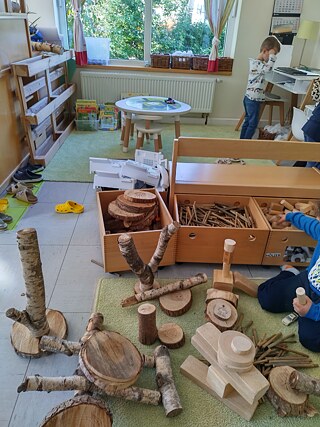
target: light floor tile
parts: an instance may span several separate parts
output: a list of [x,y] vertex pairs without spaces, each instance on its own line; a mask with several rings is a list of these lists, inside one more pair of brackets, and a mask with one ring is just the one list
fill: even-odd
[[98,221],[97,209],[96,205],[92,204],[86,204],[85,207],[85,211],[81,214],[80,214],[74,230],[70,244],[73,245],[100,245],[100,235]]
[[58,204],[66,202],[68,200],[72,200],[79,203],[83,203],[89,186],[89,184],[85,183],[49,182],[45,182],[39,191],[38,195],[38,203],[53,203]]

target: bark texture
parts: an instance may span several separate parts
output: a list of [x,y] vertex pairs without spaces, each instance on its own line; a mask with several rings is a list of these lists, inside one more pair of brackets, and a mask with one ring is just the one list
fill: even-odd
[[154,343],[158,336],[156,321],[156,307],[152,304],[143,304],[139,306],[138,310],[139,340],[142,344],[146,345],[150,345]]
[[179,222],[174,221],[174,222],[164,227],[161,232],[159,238],[157,246],[155,251],[149,263],[152,272],[155,273],[158,269],[158,267],[163,257],[169,242],[171,238],[178,230],[180,226]]
[[293,371],[292,371],[289,377],[289,381],[290,387],[296,390],[309,394],[317,395],[320,396],[320,379],[318,378],[312,377],[296,370],[295,370]]

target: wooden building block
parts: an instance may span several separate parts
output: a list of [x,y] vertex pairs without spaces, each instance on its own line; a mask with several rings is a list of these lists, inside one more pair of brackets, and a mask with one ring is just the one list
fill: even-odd
[[252,417],[258,405],[258,400],[252,404],[250,404],[234,390],[230,392],[228,396],[224,398],[219,397],[217,393],[213,390],[211,386],[207,380],[208,366],[194,357],[193,356],[189,356],[183,363],[180,368],[181,373],[185,376],[191,380],[197,385],[223,403],[230,409],[246,420],[249,421]]
[[224,375],[221,375],[221,372],[217,370],[214,366],[210,365],[208,369],[207,378],[207,382],[218,395],[220,398],[224,398],[228,396],[233,390],[234,392],[234,388],[229,384]]
[[213,288],[225,291],[232,292],[233,288],[233,274],[230,270],[226,275],[223,270],[214,270],[213,273]]

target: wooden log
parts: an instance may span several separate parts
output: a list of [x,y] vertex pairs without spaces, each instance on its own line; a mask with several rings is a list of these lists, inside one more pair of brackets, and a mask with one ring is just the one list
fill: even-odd
[[156,323],[156,307],[152,304],[146,303],[139,306],[138,311],[138,315],[139,333],[138,337],[140,342],[145,345],[150,345],[154,343],[158,337],[158,333]]
[[245,293],[253,297],[257,297],[257,294],[258,286],[254,281],[250,279],[238,272],[234,272],[233,274],[234,282],[234,287],[241,290]]
[[301,372],[296,370],[293,370],[290,375],[289,378],[289,383],[291,388],[298,391],[309,394],[320,396],[320,379],[318,378],[313,377]]
[[231,258],[235,248],[236,243],[234,240],[230,239],[225,239],[224,244],[223,264],[223,277],[227,277],[228,278],[230,274]]
[[163,295],[174,292],[182,290],[188,289],[206,282],[207,280],[207,275],[203,273],[200,273],[195,276],[185,279],[163,286],[158,289],[153,289],[149,291],[143,292],[127,298],[121,302],[121,307],[126,307],[134,305],[140,302],[151,300],[158,298]]
[[180,326],[174,323],[168,323],[160,326],[158,330],[158,337],[161,343],[167,347],[171,349],[175,349],[179,348],[183,346],[185,342],[185,338],[183,330]]
[[236,309],[238,304],[239,296],[235,294],[232,292],[225,291],[213,288],[211,288],[207,290],[206,304],[210,302],[211,300],[216,299],[221,299],[225,300],[229,302],[230,302]]
[[159,299],[159,304],[161,308],[168,316],[175,317],[180,316],[187,312],[191,308],[192,302],[192,293],[190,289],[180,291],[165,295],[161,296]]
[[163,258],[165,251],[170,240],[173,235],[177,232],[180,227],[180,225],[178,222],[174,221],[174,222],[170,224],[165,226],[162,230],[160,234],[157,246],[153,255],[148,264],[151,269],[151,270],[154,274],[158,269],[158,267]]
[[214,299],[207,304],[206,311],[206,319],[212,323],[221,331],[225,331],[233,328],[237,321],[238,317],[237,311],[235,307],[229,302],[225,300],[219,299]]
[[289,378],[294,369],[288,366],[284,366],[282,367],[277,367],[272,369],[269,375],[270,388],[267,393],[268,398],[276,410],[278,415],[282,417],[287,416],[299,416],[309,414],[312,407],[309,406],[307,394],[292,389],[289,384]]
[[166,417],[173,417],[181,413],[182,409],[180,400],[174,381],[171,365],[169,352],[166,346],[162,345],[154,349],[154,354],[156,362],[156,381],[162,397],[162,401],[165,411]]
[[59,337],[48,336],[41,337],[39,345],[41,350],[54,353],[62,353],[68,356],[76,355],[79,354],[81,346],[81,342],[74,342],[61,339],[57,338]]
[[80,395],[82,396],[77,396],[67,401],[65,401],[54,407],[40,423],[40,427],[64,427],[68,426],[87,427],[89,422],[91,427],[111,427],[113,422],[112,415],[105,402],[99,399],[86,395]]

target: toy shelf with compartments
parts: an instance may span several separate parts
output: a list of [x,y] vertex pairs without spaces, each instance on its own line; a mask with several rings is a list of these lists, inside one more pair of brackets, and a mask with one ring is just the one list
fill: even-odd
[[[255,198],[287,198],[319,201],[320,171],[314,168],[304,168],[285,166],[277,166],[272,161],[267,164],[231,164],[185,163],[179,162],[179,157],[230,158],[280,160],[294,161],[299,160],[313,161],[320,158],[320,143],[311,143],[265,140],[247,140],[181,137],[174,140],[172,161],[170,165],[170,185],[169,210],[175,219],[177,201],[184,197],[193,200],[202,195],[212,198],[217,198],[221,196]],[[177,260],[183,262],[204,262],[221,263],[223,255],[223,240],[227,238],[238,239],[242,254],[237,254],[240,250],[234,252],[235,263],[248,264],[278,265],[283,263],[284,247],[293,245],[314,246],[315,242],[303,232],[295,232],[285,233],[283,238],[287,238],[291,245],[286,245],[286,241],[281,241],[281,230],[272,230],[260,211],[258,231],[262,233],[263,239],[259,234],[254,251],[249,250],[251,244],[243,231],[236,228],[227,229],[203,230],[193,231],[199,238],[190,239],[189,235],[191,231],[184,227],[179,228],[177,239]],[[279,253],[279,256],[267,256],[271,253]],[[189,253],[185,248],[190,247]],[[302,265],[294,262],[293,265]],[[213,254],[208,254],[209,249]],[[219,246],[218,250],[215,245]]]

